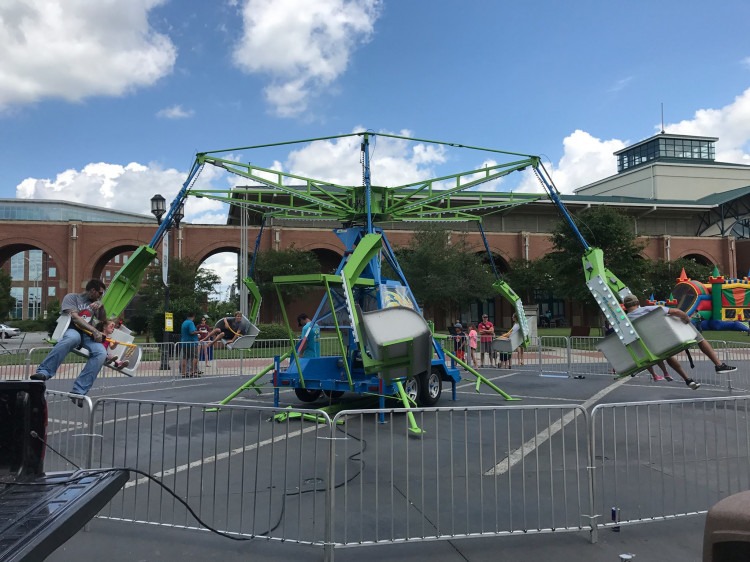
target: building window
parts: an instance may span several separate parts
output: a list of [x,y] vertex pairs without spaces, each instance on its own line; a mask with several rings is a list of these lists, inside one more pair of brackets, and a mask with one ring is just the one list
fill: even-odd
[[23,287],[12,287],[10,291],[10,295],[14,300],[14,304],[10,311],[9,310],[11,318],[18,319],[22,319],[23,309]]
[[55,297],[56,295],[56,287],[52,286],[49,286],[48,289],[48,296],[51,297]]
[[56,277],[56,267],[50,267],[48,271],[48,275],[51,279],[52,278]]
[[23,253],[19,253],[12,256],[11,261],[11,269],[10,273],[13,281],[21,281],[25,280],[24,273],[24,262],[25,262]]

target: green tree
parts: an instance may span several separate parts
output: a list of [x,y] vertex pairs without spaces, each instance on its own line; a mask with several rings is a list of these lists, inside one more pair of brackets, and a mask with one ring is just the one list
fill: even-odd
[[524,303],[534,303],[534,294],[552,292],[555,284],[554,270],[549,260],[546,256],[536,260],[513,259],[509,264],[510,268],[509,272],[504,275],[504,278],[521,298]]
[[[643,294],[647,285],[646,275],[650,264],[640,256],[645,244],[637,241],[630,218],[611,207],[599,206],[582,210],[575,218],[576,224],[589,245],[603,249],[605,266],[628,286],[635,294]],[[586,287],[582,261],[584,249],[567,222],[562,220],[555,228],[551,237],[555,250],[546,256],[554,281],[554,293],[571,298],[588,305],[594,305],[594,301]]]
[[[267,250],[258,253],[253,278],[262,294],[276,294],[272,279],[276,276],[297,275],[320,273],[321,265],[317,256],[312,252],[298,249],[293,245],[286,249],[280,250]],[[301,296],[309,292],[310,287],[296,285],[294,286],[281,287],[282,296]]]
[[713,266],[701,264],[692,259],[681,258],[673,261],[658,260],[651,263],[647,275],[647,285],[644,294],[639,296],[650,297],[652,294],[656,300],[664,300],[668,298],[677,284],[676,280],[680,275],[683,268],[689,278],[706,283],[713,270]]
[[[197,261],[190,258],[169,260],[169,311],[173,313],[174,323],[174,332],[179,334],[179,327],[186,317],[188,312],[195,312],[197,316],[203,311],[208,301],[209,295],[213,293],[216,287],[220,283],[220,279],[214,272],[201,267]],[[137,308],[137,313],[149,319],[149,329],[158,342],[163,337],[164,319],[164,301],[165,289],[161,276],[160,268],[151,265],[146,272],[144,285],[139,292],[140,299]]]
[[458,305],[468,303],[478,299],[485,299],[495,294],[491,284],[495,281],[489,265],[468,247],[465,236],[453,234],[450,238],[448,231],[431,228],[422,228],[417,230],[408,245],[395,250],[399,264],[417,300],[435,316],[436,311],[443,310],[452,313]]
[[10,317],[10,312],[15,306],[15,298],[11,296],[10,292],[11,288],[11,276],[4,270],[0,268],[0,318],[4,319]]

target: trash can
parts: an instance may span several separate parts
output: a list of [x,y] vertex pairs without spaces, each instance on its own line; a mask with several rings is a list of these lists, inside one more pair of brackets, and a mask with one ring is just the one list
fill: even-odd
[[705,526],[703,548],[703,562],[737,562],[750,560],[750,491],[744,491],[730,496],[716,503],[708,512]]

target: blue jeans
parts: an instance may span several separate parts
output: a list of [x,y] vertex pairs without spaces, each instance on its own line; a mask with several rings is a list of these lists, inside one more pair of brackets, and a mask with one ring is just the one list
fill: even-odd
[[93,340],[88,334],[83,334],[75,329],[69,328],[55,345],[41,364],[37,367],[36,372],[41,373],[51,378],[56,375],[56,371],[70,352],[81,346],[89,351],[89,358],[81,372],[75,381],[71,393],[86,395],[93,385],[107,357],[107,352],[102,344]]

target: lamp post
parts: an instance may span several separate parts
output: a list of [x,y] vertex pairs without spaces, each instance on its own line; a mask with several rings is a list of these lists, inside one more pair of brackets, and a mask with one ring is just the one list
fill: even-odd
[[[166,213],[166,199],[158,193],[151,198],[151,212],[155,217],[159,225],[161,225],[163,215]],[[160,356],[160,370],[169,370],[169,335],[165,328],[163,332],[163,344]],[[164,293],[165,298],[164,303],[164,312],[167,313],[170,306],[170,297],[168,279],[168,260],[169,253],[167,248],[166,257],[167,263],[163,263],[162,269],[163,273],[163,281],[165,286]],[[181,220],[184,218],[184,204],[182,202],[172,217],[176,228],[179,229]],[[168,225],[166,235],[163,244],[169,245],[169,238],[168,233],[172,225]]]
[[[151,212],[155,217],[159,225],[161,226],[162,218],[166,211],[166,199],[158,193],[151,198]],[[170,370],[169,359],[169,340],[167,331],[164,328],[163,333],[162,346],[160,356],[160,370]],[[164,296],[165,294],[164,309],[164,313],[168,312],[169,304],[169,292],[168,281],[165,277],[163,281],[165,285]],[[162,242],[168,245],[168,237]],[[163,266],[162,271],[166,271]]]

